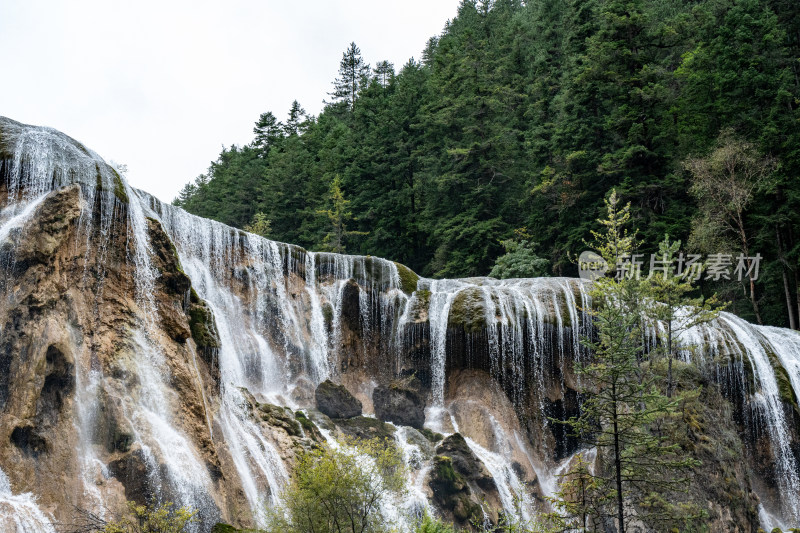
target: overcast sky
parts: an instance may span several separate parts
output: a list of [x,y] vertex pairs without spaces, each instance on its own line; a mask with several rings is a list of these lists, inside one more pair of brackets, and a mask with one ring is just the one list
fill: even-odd
[[261,113],[271,110],[282,120],[295,98],[312,114],[318,114],[335,78],[343,51],[354,40],[370,65],[387,58],[398,69],[412,56],[418,59],[429,37],[440,34],[447,20],[455,16],[459,0],[410,0],[216,1],[75,1],[5,0],[0,3],[0,49],[3,57],[0,84],[0,114],[24,123],[52,126],[83,142],[106,159],[127,164],[130,183],[170,202],[184,184],[205,171],[223,145],[242,144],[251,141],[253,124]]

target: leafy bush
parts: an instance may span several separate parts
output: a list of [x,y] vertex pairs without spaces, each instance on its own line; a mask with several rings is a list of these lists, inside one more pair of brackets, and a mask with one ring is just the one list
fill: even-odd
[[500,279],[542,277],[548,275],[549,261],[536,255],[537,243],[531,240],[525,228],[516,229],[515,238],[501,241],[506,253],[498,258],[489,275]]
[[106,524],[102,533],[182,533],[188,531],[189,526],[197,522],[196,512],[184,507],[174,509],[173,504],[168,502],[156,507],[149,507],[132,502],[128,502],[128,515],[117,521]]
[[375,439],[370,441],[347,440],[337,444],[324,444],[300,456],[290,483],[282,495],[282,508],[267,510],[269,524],[267,533],[304,533],[310,531],[317,533],[373,533],[389,531],[391,527],[382,511],[382,503],[392,495],[401,494],[405,489],[404,466],[401,455],[395,446],[387,441]]
[[426,513],[416,526],[413,533],[455,533],[455,529],[452,525],[445,523],[438,519]]

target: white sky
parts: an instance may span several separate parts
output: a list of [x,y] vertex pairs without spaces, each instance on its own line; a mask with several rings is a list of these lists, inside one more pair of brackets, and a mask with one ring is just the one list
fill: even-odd
[[0,80],[0,114],[24,123],[54,127],[81,141],[107,159],[127,164],[129,183],[170,202],[183,185],[205,171],[222,147],[249,142],[259,113],[271,110],[283,121],[294,98],[310,113],[317,115],[336,75],[342,52],[354,40],[369,64],[388,58],[398,70],[412,56],[418,59],[429,37],[440,34],[447,20],[455,16],[459,0],[404,0],[210,1],[4,0],[0,4],[0,48],[3,52]]

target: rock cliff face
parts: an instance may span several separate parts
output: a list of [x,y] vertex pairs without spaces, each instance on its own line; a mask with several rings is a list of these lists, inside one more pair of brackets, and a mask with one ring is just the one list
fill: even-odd
[[[70,522],[75,508],[114,513],[127,501],[172,501],[200,509],[199,531],[208,531],[218,520],[240,526],[257,525],[262,506],[274,504],[299,452],[335,435],[390,437],[403,451],[410,468],[410,496],[394,503],[401,516],[430,508],[460,523],[506,510],[532,517],[557,489],[557,476],[580,446],[549,419],[566,419],[578,412],[580,401],[573,363],[589,357],[579,342],[592,328],[582,310],[590,305],[582,282],[562,278],[527,280],[425,280],[401,265],[377,258],[312,253],[295,246],[270,241],[186,213],[134,189],[98,156],[62,133],[0,119],[0,266],[0,478],[0,525],[15,523],[22,531],[49,531],[49,522]],[[800,334],[776,328],[758,328],[726,314],[713,325],[687,333],[685,361],[678,369],[685,386],[701,390],[701,401],[685,408],[688,433],[684,448],[704,462],[691,498],[707,510],[711,531],[746,531],[799,523]]]

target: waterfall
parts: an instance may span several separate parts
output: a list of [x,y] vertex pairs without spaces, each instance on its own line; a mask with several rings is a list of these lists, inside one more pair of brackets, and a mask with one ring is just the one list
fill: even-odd
[[16,495],[12,493],[9,480],[5,473],[0,468],[0,529],[7,531],[13,530],[17,533],[55,533],[55,529],[46,515],[39,508],[34,497],[30,492]]
[[[8,203],[1,216],[5,221],[0,230],[3,240],[30,217],[48,192],[76,183],[82,187],[82,210],[79,225],[89,243],[92,221],[99,213],[98,241],[90,243],[100,251],[98,257],[102,260],[115,213],[126,210],[130,261],[135,267],[135,300],[141,311],[137,316],[141,328],[133,336],[136,369],[141,377],[137,400],[125,402],[126,416],[149,463],[152,482],[158,487],[165,481],[178,504],[199,510],[203,519],[212,520],[219,514],[211,498],[211,482],[206,469],[192,443],[176,429],[172,419],[177,401],[165,396],[165,382],[169,377],[162,355],[151,337],[157,317],[154,290],[158,273],[151,263],[147,224],[139,197],[114,168],[107,164],[95,153],[60,132],[47,128],[26,126],[0,117],[4,143],[13,156],[5,170],[8,187]],[[77,453],[82,471],[84,495],[102,511],[102,503],[96,480],[109,475],[106,467],[95,457],[92,439],[98,407],[97,390],[103,386],[104,377],[90,366],[89,358],[78,357],[75,371],[78,388],[76,396],[76,425],[79,441]],[[161,480],[161,463],[163,462],[167,479]]]
[[458,280],[432,280],[429,285],[430,289],[430,303],[428,313],[431,335],[431,356],[432,396],[435,407],[442,407],[444,403],[447,332],[450,309],[453,301],[458,292],[470,285]]
[[[203,400],[205,421],[212,443],[228,450],[250,510],[257,518],[265,505],[274,505],[289,476],[277,447],[253,416],[248,398],[294,407],[304,406],[317,383],[340,374],[344,358],[379,354],[381,369],[428,333],[431,394],[426,425],[439,431],[458,430],[447,406],[447,380],[455,341],[466,343],[467,358],[479,355],[516,408],[532,397],[538,398],[542,429],[547,429],[546,395],[568,392],[564,369],[589,356],[580,339],[592,334],[586,281],[564,278],[498,280],[490,278],[447,280],[420,279],[413,295],[404,294],[397,265],[385,259],[310,251],[250,234],[188,213],[129,186],[119,172],[80,143],[52,129],[27,126],[0,117],[0,148],[8,158],[0,163],[8,185],[6,206],[0,214],[0,243],[15,242],[49,192],[71,184],[80,184],[82,206],[77,237],[93,248],[101,265],[115,224],[126,223],[128,262],[133,266],[138,325],[126,334],[130,337],[132,365],[140,379],[128,389],[115,391],[122,400],[122,411],[149,466],[149,481],[178,503],[200,509],[204,520],[216,516],[215,487],[200,451],[175,415],[181,402],[170,385],[170,368],[158,341],[157,269],[153,265],[147,217],[157,220],[174,245],[179,264],[213,316],[220,342],[215,354],[219,364],[218,398],[207,399],[193,343],[188,341],[192,379]],[[797,395],[800,390],[800,334],[785,329],[755,326],[724,312],[715,322],[682,331],[676,342],[680,358],[714,374],[717,380],[748,392],[746,400],[764,420],[771,445],[782,509],[761,509],[794,522],[800,520],[800,481],[782,396],[788,387]],[[97,481],[111,477],[93,441],[102,394],[112,380],[93,364],[87,347],[76,358],[75,424],[83,490],[81,499],[101,508],[104,500]],[[504,508],[511,513],[519,500],[531,514],[528,492],[511,467],[510,441],[499,427],[491,451],[467,437],[469,446],[495,478]],[[397,428],[397,440],[407,463],[420,465],[412,475],[408,505],[416,510],[427,506],[424,488],[430,465],[421,459],[405,428]],[[514,442],[527,456],[546,495],[555,493],[559,469],[567,468],[571,457],[553,465],[543,438],[544,460],[536,460],[521,435],[514,433]],[[20,520],[45,520],[30,494],[12,496],[5,474],[0,475],[0,518],[6,509],[19,509]],[[345,321],[359,329],[363,354],[345,353]],[[664,331],[664,324],[649,324],[643,342],[652,349]],[[358,302],[358,316],[345,315],[354,300]],[[725,364],[714,362],[720,353],[731,356]],[[755,383],[751,387],[746,368],[752,370]]]
[[[434,511],[425,493],[424,484],[426,478],[432,467],[430,460],[425,458],[425,454],[419,445],[413,443],[409,435],[416,430],[406,427],[398,427],[395,434],[396,439],[409,475],[408,484],[408,497],[406,502],[407,513],[414,517],[421,517],[426,513],[433,515]],[[417,434],[420,438],[424,438],[421,434]]]

